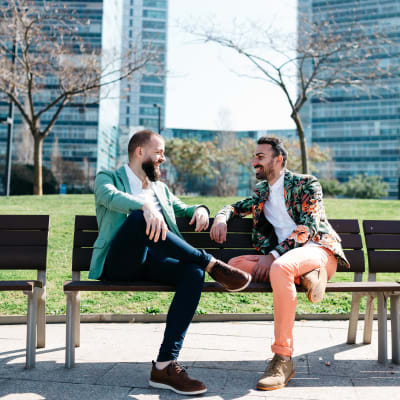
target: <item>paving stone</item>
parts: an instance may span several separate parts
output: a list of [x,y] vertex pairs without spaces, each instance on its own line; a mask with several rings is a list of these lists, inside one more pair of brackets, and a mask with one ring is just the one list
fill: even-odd
[[[373,343],[369,345],[346,345],[347,321],[296,321],[295,326],[295,361],[296,375],[284,389],[268,392],[255,390],[256,383],[267,365],[265,360],[271,357],[270,346],[273,340],[273,322],[193,323],[189,330],[179,360],[189,367],[188,371],[190,375],[205,382],[209,390],[206,394],[196,398],[231,400],[235,399],[326,400],[375,400],[383,398],[397,399],[400,382],[400,367],[391,363],[384,365],[377,363],[377,331],[373,331]],[[189,398],[169,391],[150,388],[148,382],[152,360],[156,357],[165,327],[162,323],[137,324],[111,323],[81,324],[81,347],[76,349],[76,367],[69,370],[64,368],[65,347],[65,324],[48,324],[46,349],[37,349],[37,368],[30,370],[24,370],[26,330],[24,325],[0,326],[0,398],[10,400],[64,399],[81,398],[86,400],[119,399],[180,399]]]
[[310,375],[346,377],[358,378],[389,377],[392,375],[392,370],[383,364],[378,363],[376,360],[337,360],[330,358],[309,356],[310,371]]
[[19,380],[11,380],[0,381],[0,398],[3,400],[61,400],[82,399],[89,400],[129,399],[128,394],[131,388],[125,388],[106,386],[82,384],[60,383],[38,382]]
[[119,363],[114,365],[109,371],[98,379],[96,383],[103,385],[114,386],[124,386],[131,387],[148,388],[149,385],[148,382],[150,376],[151,366],[151,362],[146,363],[144,362],[142,363]]
[[95,383],[98,379],[109,371],[115,364],[103,363],[78,363],[74,368],[66,369],[63,362],[49,361],[37,363],[35,368],[29,370],[25,369],[25,362],[21,363],[2,364],[0,370],[0,378],[15,378],[33,381],[41,381],[44,379],[49,382],[59,382],[82,383],[90,384]]

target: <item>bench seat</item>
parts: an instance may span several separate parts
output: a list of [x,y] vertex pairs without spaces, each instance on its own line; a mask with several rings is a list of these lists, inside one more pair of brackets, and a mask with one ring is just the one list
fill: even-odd
[[[157,283],[146,281],[142,282],[138,281],[134,283],[118,282],[84,281],[66,281],[64,285],[64,292],[73,291],[121,291],[144,292],[171,292],[175,291],[175,287],[171,285],[162,285]],[[400,292],[400,283],[396,282],[328,282],[326,292]],[[252,283],[244,290],[240,293],[251,292],[272,292],[271,284],[256,283]],[[215,282],[205,282],[203,292],[221,292],[226,290]],[[297,286],[297,292],[304,292],[303,287]]]
[[14,281],[0,281],[0,291],[33,291],[35,287],[36,288],[42,288],[43,286],[43,282],[35,280],[33,281],[29,280],[16,280]]

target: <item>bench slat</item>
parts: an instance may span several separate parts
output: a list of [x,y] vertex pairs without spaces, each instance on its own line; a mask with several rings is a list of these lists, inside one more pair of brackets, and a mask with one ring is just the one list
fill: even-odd
[[2,246],[0,249],[0,269],[26,269],[45,270],[46,268],[47,246]]
[[400,252],[392,251],[368,251],[369,268],[369,272],[376,273],[400,273]]
[[[369,234],[365,236],[366,241],[367,249],[371,249],[394,250],[400,250],[400,231],[398,235],[390,234]],[[399,257],[399,255],[396,256]]]
[[24,290],[28,290],[32,291],[34,287],[42,287],[42,282],[37,280],[33,281],[16,280],[14,281],[0,281],[0,291],[11,291]]
[[341,238],[342,242],[341,242],[343,249],[362,249],[362,240],[360,234],[346,234],[338,233]]
[[363,220],[363,227],[365,235],[372,234],[400,234],[400,220]]
[[97,221],[96,217],[92,215],[90,216],[80,215],[76,215],[75,218],[75,231],[88,230],[92,230],[97,231],[98,229]]
[[0,253],[3,246],[42,246],[47,244],[48,231],[33,231],[4,230],[0,230]]
[[49,215],[0,215],[0,230],[42,230],[47,231],[49,226]]

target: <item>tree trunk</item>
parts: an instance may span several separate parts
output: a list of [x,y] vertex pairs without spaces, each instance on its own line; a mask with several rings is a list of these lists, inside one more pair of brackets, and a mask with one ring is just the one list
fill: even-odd
[[296,125],[298,137],[299,138],[301,154],[302,168],[302,173],[305,174],[309,174],[308,159],[306,143],[303,126],[301,120],[300,116],[298,112],[294,111],[291,116],[291,117],[294,121]]
[[34,134],[34,187],[33,194],[39,196],[43,195],[43,187],[42,168],[43,146],[44,137],[43,137],[38,132]]

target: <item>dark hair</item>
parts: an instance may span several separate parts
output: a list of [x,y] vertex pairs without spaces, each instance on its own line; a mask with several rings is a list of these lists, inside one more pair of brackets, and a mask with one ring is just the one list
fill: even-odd
[[150,130],[143,130],[136,132],[131,138],[128,145],[128,155],[130,160],[135,151],[137,147],[142,147],[150,141],[153,136],[159,137],[162,138],[162,136],[157,133]]
[[276,157],[280,155],[282,155],[283,161],[281,166],[285,167],[287,163],[288,153],[286,149],[282,140],[278,138],[274,137],[263,136],[258,139],[257,144],[261,145],[262,144],[267,144],[271,145],[272,148]]

